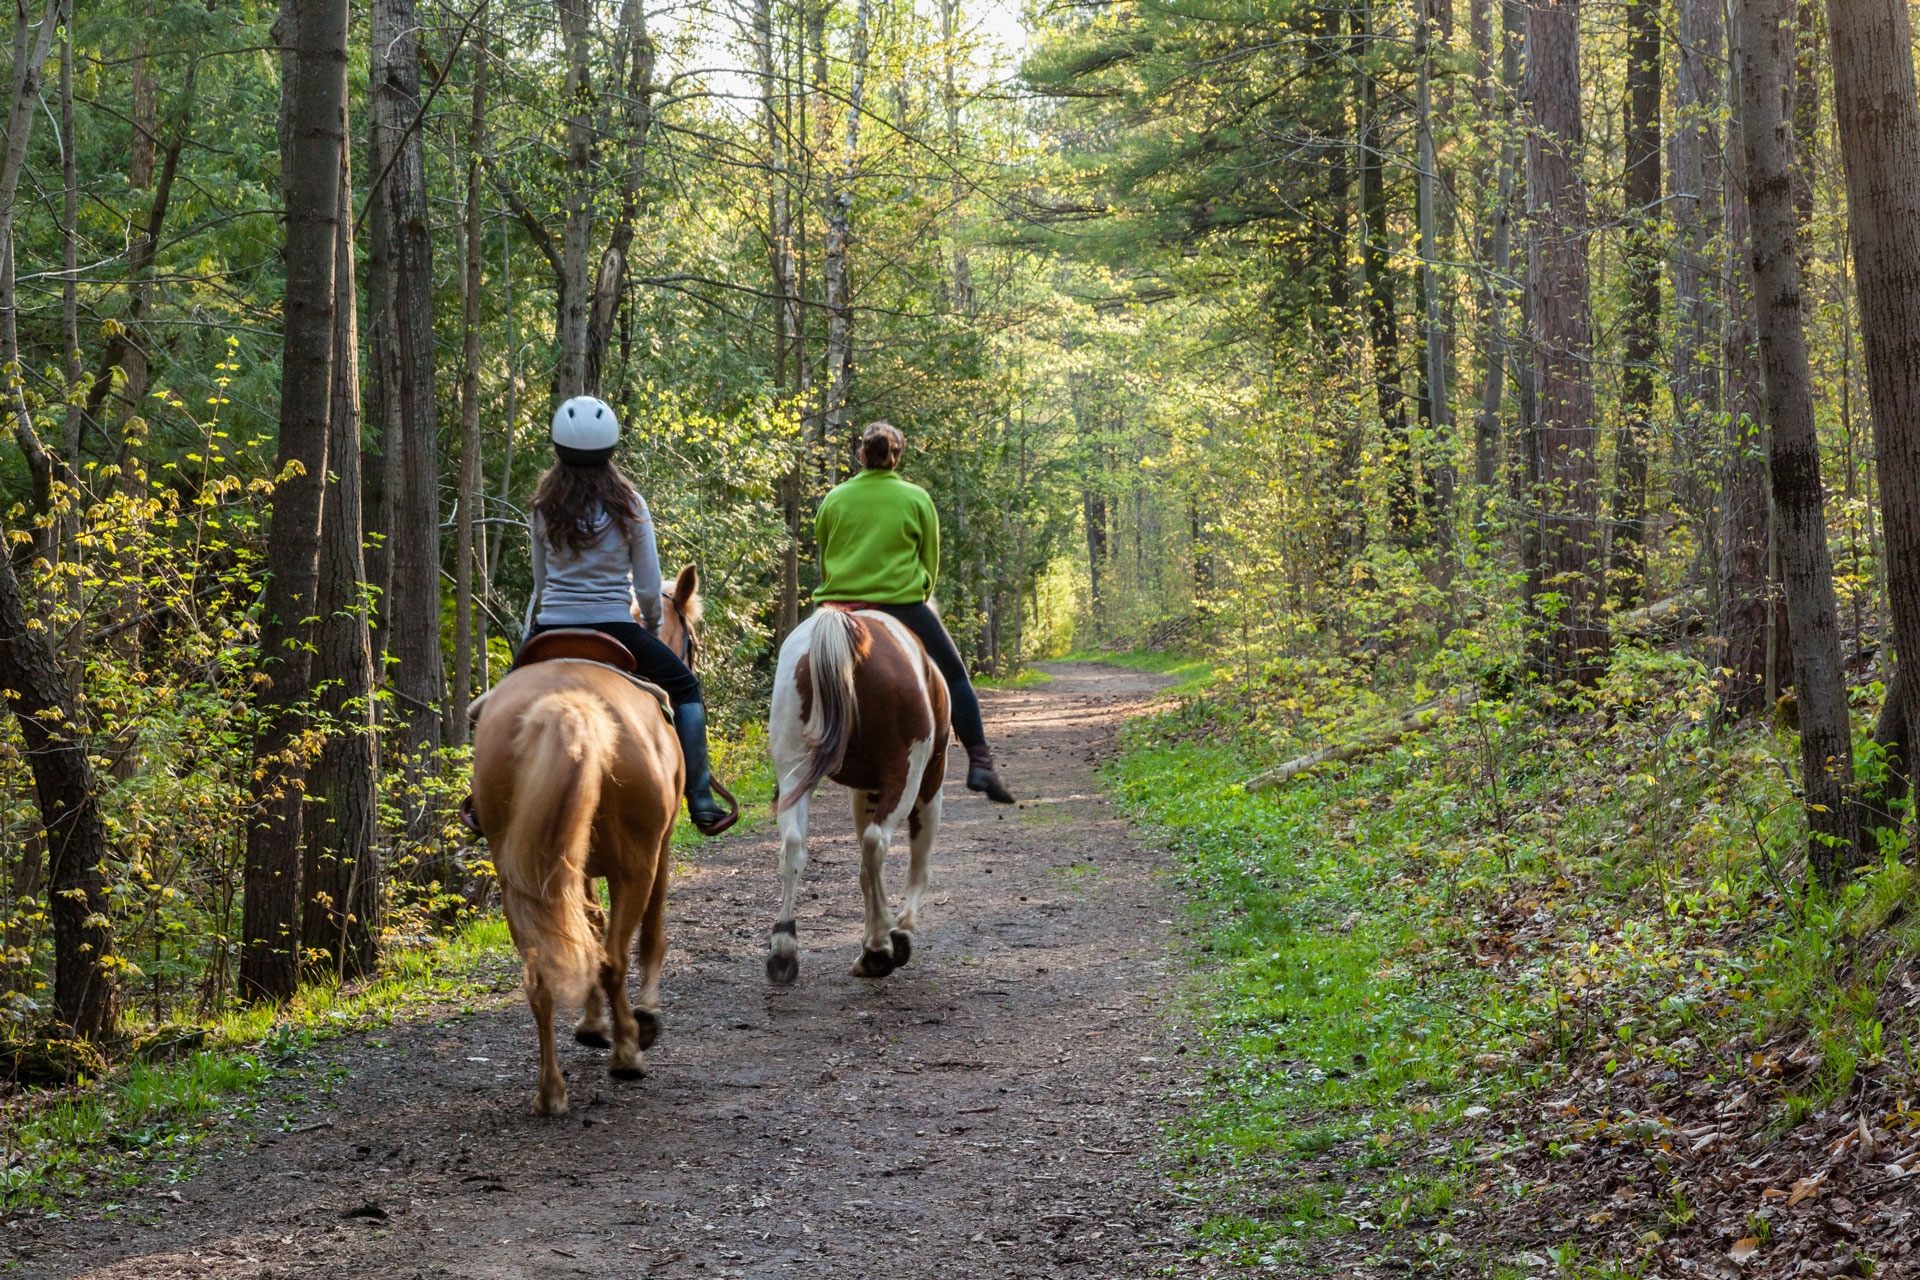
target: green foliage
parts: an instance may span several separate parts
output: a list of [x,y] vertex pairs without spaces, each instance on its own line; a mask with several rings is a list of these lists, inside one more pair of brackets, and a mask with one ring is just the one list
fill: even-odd
[[[1125,810],[1175,849],[1197,982],[1192,998],[1209,1046],[1208,1103],[1176,1134],[1181,1183],[1216,1206],[1201,1246],[1247,1262],[1367,1219],[1446,1218],[1493,1139],[1467,1140],[1442,1158],[1422,1134],[1474,1132],[1470,1116],[1516,1091],[1560,1090],[1574,1073],[1635,1071],[1786,1038],[1802,1042],[1816,1067],[1787,1090],[1762,1068],[1755,1089],[1773,1100],[1773,1122],[1789,1127],[1847,1088],[1862,1061],[1914,1071],[1878,997],[1893,958],[1920,950],[1920,934],[1901,912],[1913,875],[1898,859],[1869,871],[1833,900],[1786,884],[1805,833],[1784,780],[1794,747],[1763,729],[1715,726],[1708,673],[1674,654],[1623,648],[1600,688],[1570,703],[1523,688],[1516,697],[1480,697],[1437,728],[1352,767],[1330,766],[1265,792],[1241,786],[1273,762],[1376,721],[1375,700],[1423,696],[1355,682],[1339,665],[1275,661],[1251,684],[1235,675],[1129,727],[1110,777]],[[1594,1117],[1542,1141],[1640,1141]],[[1379,1171],[1358,1182],[1322,1183],[1326,1169]],[[1463,662],[1443,653],[1430,671]]]

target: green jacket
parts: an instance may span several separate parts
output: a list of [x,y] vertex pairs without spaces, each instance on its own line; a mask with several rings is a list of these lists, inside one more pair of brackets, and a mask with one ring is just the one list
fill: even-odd
[[909,604],[925,602],[933,592],[939,564],[939,529],[937,512],[926,491],[886,469],[868,469],[832,489],[822,502],[816,518],[816,538],[820,553],[822,582],[813,594],[816,601],[855,601],[879,604]]

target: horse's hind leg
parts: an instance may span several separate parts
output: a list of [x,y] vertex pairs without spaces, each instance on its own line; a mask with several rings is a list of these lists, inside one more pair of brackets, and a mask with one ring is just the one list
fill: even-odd
[[632,876],[609,877],[611,910],[604,937],[604,955],[600,972],[600,990],[612,1015],[612,1051],[609,1061],[609,1072],[617,1078],[634,1079],[642,1076],[640,1026],[626,998],[626,981],[629,965],[629,950],[634,931],[648,905],[648,898]]
[[860,880],[865,902],[865,930],[862,956],[853,969],[854,976],[883,977],[899,965],[891,941],[893,920],[885,889],[884,864],[891,840],[891,828],[877,821],[876,806],[866,792],[854,791],[852,801],[855,827],[859,835],[861,854]]
[[943,801],[941,792],[937,790],[929,798],[918,801],[909,813],[910,859],[908,879],[902,910],[897,917],[891,936],[896,966],[906,964],[912,952],[912,937],[917,928],[917,910],[929,882],[931,851],[942,819]]
[[535,973],[529,972],[527,986],[528,1002],[536,1024],[539,1042],[540,1064],[535,1109],[536,1114],[551,1117],[564,1116],[568,1109],[566,1085],[558,1064],[553,1023],[555,997],[547,983]]
[[[575,1040],[582,1045],[597,1048],[608,1048],[612,1045],[611,1029],[601,997],[601,988],[596,985],[589,985],[584,998],[582,1012],[573,1032]],[[599,897],[592,876],[584,876],[589,924],[604,941],[607,936],[607,920],[605,912],[599,907]]]
[[778,813],[778,824],[781,835],[780,873],[781,879],[781,903],[776,924],[773,929],[766,966],[769,981],[777,985],[787,985],[796,980],[798,971],[798,953],[796,913],[798,888],[807,859],[806,844],[810,796],[803,795],[789,808]]
[[671,863],[671,823],[659,838],[651,885],[644,909],[640,916],[638,954],[641,976],[639,999],[631,1011],[637,1025],[637,1046],[639,1050],[649,1049],[657,1041],[661,1028],[658,1012],[660,1000],[660,984],[668,942],[665,924],[665,912]]

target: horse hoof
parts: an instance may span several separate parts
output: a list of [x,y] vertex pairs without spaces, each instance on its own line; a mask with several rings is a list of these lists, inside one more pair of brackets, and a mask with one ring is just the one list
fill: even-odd
[[896,966],[894,958],[888,951],[864,950],[860,960],[854,968],[853,975],[873,978],[886,977]]
[[575,1029],[574,1038],[579,1045],[606,1050],[611,1047],[612,1042],[607,1030],[599,1027],[582,1026]]
[[626,1081],[633,1081],[643,1079],[646,1073],[643,1067],[637,1063],[618,1066],[610,1066],[609,1073],[615,1079]]
[[661,1020],[656,1012],[650,1010],[634,1009],[633,1014],[638,1025],[637,1038],[638,1048],[642,1050],[651,1048],[657,1041],[662,1029]]
[[898,968],[907,964],[912,956],[912,942],[911,935],[898,929],[890,932],[889,938],[893,954],[893,967]]
[[768,954],[766,965],[767,977],[772,984],[782,986],[790,985],[796,981],[799,967],[797,956],[775,954]]
[[568,1101],[563,1093],[555,1099],[537,1095],[534,1105],[534,1113],[538,1116],[550,1118],[564,1117],[568,1112]]

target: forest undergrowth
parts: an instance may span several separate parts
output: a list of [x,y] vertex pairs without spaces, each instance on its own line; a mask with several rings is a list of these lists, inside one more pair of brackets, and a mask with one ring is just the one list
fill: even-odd
[[1914,1088],[1919,927],[1906,910],[1915,878],[1898,843],[1831,897],[1803,875],[1804,824],[1792,790],[1794,735],[1773,725],[1720,725],[1708,671],[1684,655],[1623,646],[1600,687],[1565,699],[1527,685],[1477,695],[1433,729],[1351,765],[1331,765],[1262,791],[1244,784],[1298,752],[1362,736],[1408,706],[1452,689],[1444,658],[1421,679],[1385,667],[1301,659],[1226,667],[1149,654],[1143,664],[1185,676],[1173,706],[1130,725],[1108,777],[1127,812],[1175,850],[1196,977],[1192,997],[1211,1050],[1193,1119],[1174,1135],[1176,1192],[1209,1208],[1195,1246],[1220,1262],[1262,1266],[1383,1264],[1443,1274],[1519,1275],[1780,1274],[1906,1274],[1920,1131]]
[[[390,951],[380,976],[349,985],[307,984],[288,1003],[239,1007],[201,1025],[162,1025],[145,1033],[122,1063],[82,1077],[64,1089],[22,1091],[0,1099],[0,1212],[61,1218],[74,1197],[89,1188],[151,1189],[182,1182],[195,1171],[200,1143],[237,1125],[251,1132],[294,1127],[294,1116],[274,1113],[265,1088],[274,1084],[273,1102],[297,1102],[324,1096],[345,1082],[343,1072],[309,1053],[323,1041],[352,1032],[371,1032],[400,1020],[462,1016],[483,1002],[512,1000],[520,991],[520,973],[503,918],[492,912],[475,918],[447,937]],[[108,1191],[102,1209],[111,1216],[123,1208]]]

